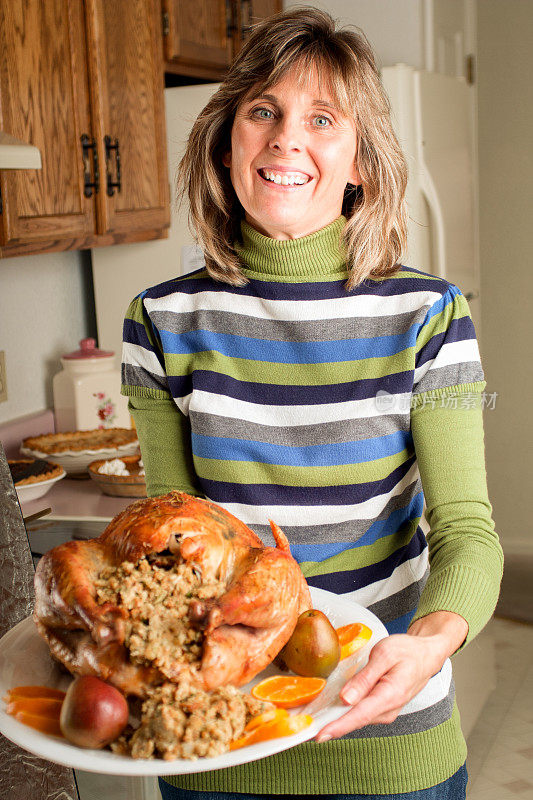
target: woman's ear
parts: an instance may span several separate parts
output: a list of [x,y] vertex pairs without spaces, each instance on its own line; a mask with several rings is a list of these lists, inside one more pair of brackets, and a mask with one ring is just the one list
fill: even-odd
[[231,150],[224,154],[222,158],[222,162],[224,166],[229,168],[231,165]]
[[356,186],[362,183],[359,171],[355,163],[354,164],[347,183]]

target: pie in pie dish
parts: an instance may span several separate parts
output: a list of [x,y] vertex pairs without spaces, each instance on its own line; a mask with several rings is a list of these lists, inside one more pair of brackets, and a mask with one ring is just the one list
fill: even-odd
[[15,486],[18,487],[47,481],[51,479],[60,477],[64,474],[64,470],[60,465],[40,459],[28,458],[21,458],[23,459],[7,460]]
[[107,428],[101,429],[74,431],[40,435],[24,439],[22,444],[25,449],[40,452],[49,455],[54,455],[66,452],[95,451],[106,449],[113,450],[120,447],[137,443],[137,434],[134,429],[120,428]]

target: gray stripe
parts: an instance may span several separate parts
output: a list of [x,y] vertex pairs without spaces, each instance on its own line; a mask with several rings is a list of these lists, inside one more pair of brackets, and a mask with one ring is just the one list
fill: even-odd
[[444,387],[484,380],[484,375],[483,370],[479,361],[469,361],[438,368],[430,368],[426,374],[416,383],[413,392],[418,393],[434,389],[439,389]]
[[168,385],[166,379],[159,376],[156,376],[149,372],[143,367],[138,367],[128,364],[122,363],[122,383],[128,386],[133,386],[149,388],[161,391],[169,391]]
[[[300,544],[356,543],[375,521],[387,519],[394,510],[401,508],[406,508],[414,497],[422,488],[419,478],[404,490],[401,494],[393,496],[387,503],[379,514],[372,521],[356,519],[344,522],[315,526],[282,526],[283,530],[290,542]],[[266,546],[274,546],[274,539],[269,525],[249,525],[262,540]]]
[[410,428],[410,413],[355,419],[348,419],[311,425],[287,426],[280,427],[255,423],[245,420],[209,414],[202,412],[190,412],[192,431],[205,436],[232,438],[249,441],[257,441],[265,443],[298,447],[302,446],[343,443],[379,437],[401,431],[407,432]]
[[429,575],[429,570],[428,568],[420,580],[414,582],[408,586],[384,599],[368,606],[368,609],[373,613],[385,624],[402,616],[410,612],[418,606],[421,594]]
[[377,336],[396,335],[405,334],[414,323],[422,324],[428,309],[424,308],[399,314],[375,317],[356,317],[321,320],[311,320],[295,321],[264,319],[222,311],[213,311],[202,309],[192,312],[179,313],[159,310],[151,312],[150,317],[158,329],[180,334],[199,329],[224,333],[229,331],[233,334],[252,338],[285,341],[327,341],[356,338],[373,338]]
[[392,724],[370,725],[339,738],[348,739],[355,739],[381,737],[397,736],[423,732],[447,721],[452,714],[455,694],[455,687],[452,679],[449,692],[447,696],[433,705],[423,710],[399,716]]

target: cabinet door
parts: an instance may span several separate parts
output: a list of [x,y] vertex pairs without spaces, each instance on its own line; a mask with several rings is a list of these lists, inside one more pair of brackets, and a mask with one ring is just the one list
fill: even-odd
[[126,234],[131,231],[162,230],[170,225],[168,173],[166,147],[161,19],[158,0],[85,0],[90,72],[92,91],[93,129],[99,150],[101,167],[101,188],[98,198],[98,234]]
[[240,0],[241,34],[240,43],[246,39],[248,35],[250,26],[282,10],[282,4],[281,0]]
[[[84,166],[80,139],[83,134],[91,135],[86,49],[82,0],[3,0],[0,4],[0,126],[2,130],[38,147],[42,156],[42,169],[4,171],[0,173],[3,207],[0,244],[5,245],[83,237],[95,231],[95,201],[84,196]],[[1,251],[3,255],[10,255],[8,248]],[[90,156],[91,177],[94,167]]]
[[231,20],[231,4],[234,0],[162,0],[165,17],[165,57],[167,70],[180,74],[217,79],[222,77],[232,57],[232,41],[228,34],[228,24]]

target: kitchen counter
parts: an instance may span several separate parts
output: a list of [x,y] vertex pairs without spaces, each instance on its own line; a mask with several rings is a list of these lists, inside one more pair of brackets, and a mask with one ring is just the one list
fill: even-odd
[[22,513],[24,517],[50,507],[54,516],[75,516],[110,520],[138,498],[130,498],[114,497],[103,494],[91,479],[74,479],[66,477],[55,484],[43,497],[27,502],[21,502]]
[[[21,501],[22,514],[26,517],[51,506],[53,516],[75,516],[110,520],[137,498],[123,498],[104,495],[87,474],[87,479],[75,479],[66,477],[54,484],[50,490],[42,497],[32,501]],[[16,459],[21,457],[19,451],[22,440],[26,437],[55,432],[52,409],[43,410],[5,423],[0,424],[0,439],[8,459]]]

